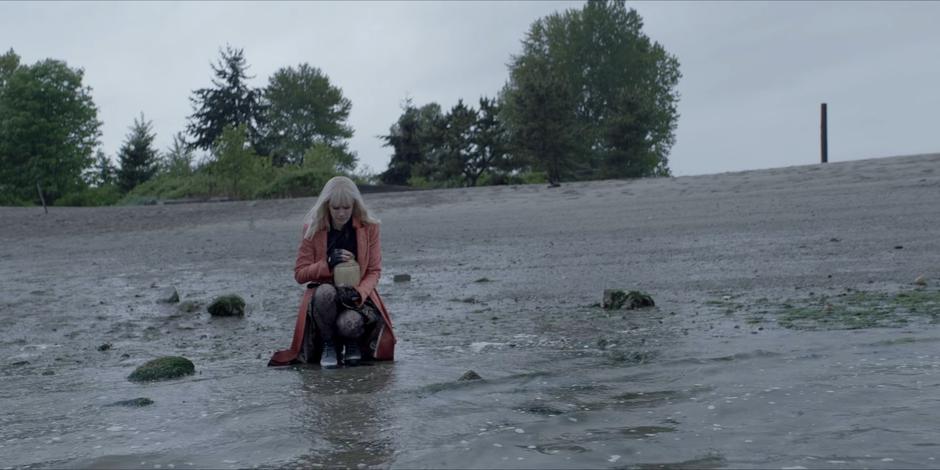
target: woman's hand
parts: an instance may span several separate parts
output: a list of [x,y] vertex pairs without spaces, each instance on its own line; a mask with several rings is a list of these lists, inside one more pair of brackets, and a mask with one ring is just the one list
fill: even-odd
[[327,261],[331,271],[337,264],[355,259],[355,257],[352,252],[344,249],[334,249],[329,253]]
[[344,307],[350,309],[355,309],[361,300],[361,297],[356,289],[348,286],[342,286],[337,288],[338,299],[340,304]]

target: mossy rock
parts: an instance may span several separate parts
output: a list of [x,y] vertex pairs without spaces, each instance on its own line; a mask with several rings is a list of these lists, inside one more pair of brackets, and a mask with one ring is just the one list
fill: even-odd
[[609,310],[613,310],[622,308],[629,309],[635,309],[655,306],[655,303],[651,296],[641,291],[631,291],[627,292],[620,289],[605,289],[603,296],[602,308]]
[[119,401],[105,406],[139,407],[149,406],[155,402],[152,399],[145,397],[141,397],[132,399]]
[[227,295],[216,298],[208,307],[208,312],[213,316],[243,316],[245,309],[245,302],[239,295]]
[[194,365],[190,360],[183,357],[175,356],[164,356],[150,361],[137,368],[127,377],[131,381],[138,382],[171,379],[193,374],[195,373],[195,369]]

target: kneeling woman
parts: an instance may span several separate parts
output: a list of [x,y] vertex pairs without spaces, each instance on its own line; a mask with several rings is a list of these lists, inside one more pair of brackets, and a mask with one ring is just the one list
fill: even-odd
[[[295,265],[295,278],[298,283],[309,283],[298,314],[291,349],[276,352],[269,362],[270,366],[285,365],[298,362],[318,363],[325,368],[337,367],[341,362],[347,365],[357,365],[360,360],[393,360],[395,341],[388,312],[375,288],[381,272],[381,251],[378,220],[371,217],[359,191],[354,182],[348,178],[339,176],[331,179],[326,183],[315,204],[304,219],[304,230]],[[353,270],[352,280],[337,282],[349,276],[340,272]]]

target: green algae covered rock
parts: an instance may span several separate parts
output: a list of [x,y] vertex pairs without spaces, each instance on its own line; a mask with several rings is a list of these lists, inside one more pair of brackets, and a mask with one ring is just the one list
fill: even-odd
[[152,399],[145,397],[137,398],[115,402],[104,406],[112,406],[133,407],[141,407],[148,406],[154,403]]
[[226,295],[216,298],[208,307],[208,312],[213,316],[244,316],[245,302],[239,295]]
[[607,289],[604,291],[602,307],[609,310],[619,309],[623,308],[628,309],[635,309],[656,306],[651,296],[641,291],[632,291],[626,292],[619,289]]
[[195,370],[194,364],[190,360],[183,357],[175,356],[165,356],[150,361],[137,368],[127,377],[131,381],[138,382],[162,380],[176,378],[188,375],[194,374]]

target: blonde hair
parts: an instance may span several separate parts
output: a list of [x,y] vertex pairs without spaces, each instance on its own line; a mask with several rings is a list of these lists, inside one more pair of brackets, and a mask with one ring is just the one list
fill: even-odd
[[304,218],[304,223],[307,228],[303,238],[311,239],[315,232],[322,229],[328,229],[330,220],[329,207],[331,201],[340,204],[353,204],[352,218],[358,219],[365,224],[380,224],[379,220],[371,216],[358,188],[352,180],[344,176],[336,176],[327,181],[320,193],[314,205],[308,212]]

